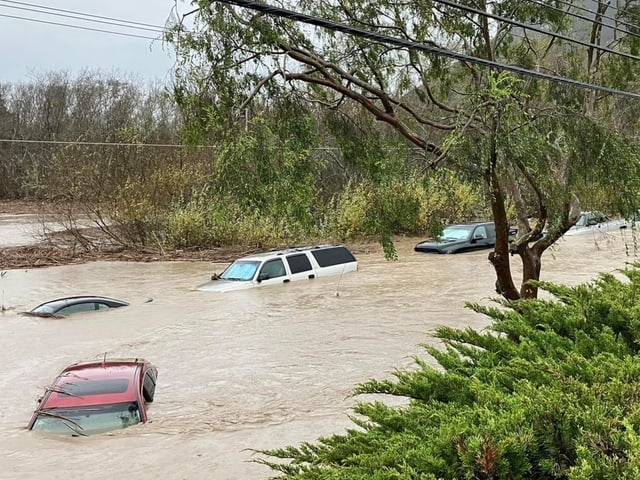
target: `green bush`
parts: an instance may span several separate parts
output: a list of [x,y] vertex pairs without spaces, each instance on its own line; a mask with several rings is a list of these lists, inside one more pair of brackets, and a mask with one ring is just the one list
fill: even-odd
[[173,248],[182,248],[196,246],[209,246],[211,242],[207,225],[206,211],[203,211],[195,205],[189,204],[186,208],[176,210],[169,215],[167,221],[167,227],[166,240],[168,245]]
[[407,234],[414,235],[432,231],[434,225],[440,226],[447,223],[477,219],[479,217],[485,218],[486,206],[481,192],[476,188],[460,181],[449,173],[431,178],[413,176],[378,185],[369,182],[351,183],[334,202],[332,226],[336,234],[340,234],[347,239],[378,234],[385,230],[393,234]]
[[[150,243],[163,243],[172,207],[175,203],[177,198],[187,199],[187,206],[194,193],[202,191],[202,185],[206,183],[206,174],[197,167],[181,167],[176,165],[165,168],[140,177],[129,177],[122,184],[118,186],[106,208],[114,230],[118,231],[119,236],[134,245],[146,245]],[[179,220],[185,228],[191,228],[191,235],[196,234],[193,225],[186,227],[194,218]]]
[[268,451],[262,460],[287,479],[453,479],[640,479],[639,449],[640,415],[640,302],[640,273],[636,268],[624,270],[625,280],[604,274],[594,283],[571,288],[545,283],[538,284],[556,296],[556,301],[523,300],[489,308],[478,305],[469,306],[494,320],[487,332],[442,328],[435,333],[445,348],[426,347],[426,351],[441,365],[437,370],[418,358],[415,370],[397,370],[394,380],[367,382],[357,388],[355,394],[385,394],[409,399],[407,407],[390,407],[381,402],[362,402],[356,407],[355,428],[318,442]]
[[166,234],[166,245],[171,248],[199,248],[244,245],[245,246],[270,248],[288,244],[295,244],[309,238],[308,228],[289,216],[273,216],[263,212],[249,210],[238,204],[231,198],[216,198],[200,194],[185,205],[175,205],[167,217]]

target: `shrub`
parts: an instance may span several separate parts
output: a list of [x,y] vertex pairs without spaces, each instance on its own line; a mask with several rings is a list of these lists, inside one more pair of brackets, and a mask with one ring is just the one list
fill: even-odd
[[640,479],[638,456],[640,424],[640,360],[638,356],[640,333],[640,272],[635,268],[624,270],[625,282],[612,275],[603,275],[594,283],[572,288],[539,282],[539,286],[556,295],[555,301],[523,300],[489,308],[478,305],[469,306],[494,320],[487,332],[440,328],[435,336],[444,343],[444,350],[426,346],[426,351],[439,362],[439,370],[416,358],[416,369],[396,371],[394,380],[366,382],[357,388],[355,394],[384,394],[408,398],[407,407],[390,407],[381,402],[361,402],[356,408],[355,429],[311,443],[263,452],[269,456],[261,460],[288,479],[571,479]]
[[[206,175],[198,166],[188,167],[176,165],[161,169],[140,177],[130,177],[117,188],[107,208],[109,217],[115,230],[119,231],[119,236],[128,243],[145,245],[151,242],[162,243],[165,237],[171,209],[177,199],[185,199],[184,203],[188,205],[193,195],[198,195],[206,181]],[[185,218],[180,221],[184,224],[190,222]],[[192,228],[191,234],[195,233]]]
[[432,177],[420,177],[415,175],[378,185],[369,182],[353,183],[349,184],[341,195],[334,200],[334,215],[332,223],[334,232],[348,239],[378,234],[384,231],[395,234],[422,234],[433,230],[434,225],[440,226],[446,223],[470,220],[482,217],[486,209],[482,194],[477,188],[458,180],[451,174],[445,174]]

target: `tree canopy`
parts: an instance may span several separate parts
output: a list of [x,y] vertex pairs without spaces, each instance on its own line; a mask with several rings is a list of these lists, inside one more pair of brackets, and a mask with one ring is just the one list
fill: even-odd
[[[497,233],[496,247],[489,257],[497,272],[497,288],[507,299],[536,296],[536,288],[526,282],[540,278],[541,256],[579,217],[581,197],[592,195],[595,186],[608,193],[611,208],[624,215],[635,210],[640,189],[640,163],[633,132],[637,119],[628,114],[637,109],[637,100],[622,99],[600,92],[510,72],[495,65],[512,65],[530,72],[633,91],[640,37],[627,25],[634,20],[639,2],[630,0],[615,7],[597,0],[587,14],[578,15],[572,2],[507,0],[455,2],[447,0],[422,0],[407,2],[364,0],[273,2],[280,10],[254,11],[255,2],[199,0],[192,3],[196,8],[172,29],[166,38],[175,44],[179,57],[174,94],[185,113],[193,139],[221,136],[274,101],[287,97],[349,114],[353,104],[404,139],[406,143],[423,151],[426,168],[445,167],[484,183]],[[519,290],[512,280],[509,250],[517,252],[523,263],[523,279]],[[331,28],[317,27],[285,13],[295,11],[324,22]],[[510,248],[508,230],[510,221],[518,222],[519,236]],[[373,38],[330,27],[336,24],[374,34]],[[455,59],[437,52],[455,52]]]

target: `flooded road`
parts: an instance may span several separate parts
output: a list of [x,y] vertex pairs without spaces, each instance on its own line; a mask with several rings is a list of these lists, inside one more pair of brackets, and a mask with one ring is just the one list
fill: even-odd
[[[411,367],[415,353],[425,357],[418,344],[432,341],[428,334],[437,326],[484,328],[488,320],[464,308],[465,301],[488,302],[493,296],[494,273],[486,258],[488,251],[456,255],[430,255],[411,251],[418,238],[398,242],[400,261],[387,263],[380,254],[359,253],[360,271],[342,276],[227,293],[199,292],[194,288],[224,266],[201,262],[122,263],[103,262],[29,270],[9,270],[0,281],[0,301],[8,310],[0,316],[0,365],[0,454],[3,479],[30,479],[47,474],[68,479],[160,478],[169,479],[263,479],[274,475],[271,470],[250,460],[260,458],[251,451],[293,445],[342,431],[352,425],[348,419],[354,400],[348,396],[357,384],[370,378],[389,378],[395,368]],[[73,362],[100,358],[107,357],[145,357],[157,366],[159,374],[155,400],[148,411],[152,422],[109,434],[83,438],[60,438],[24,430],[39,397],[61,369]],[[635,260],[631,240],[618,234],[607,237],[571,237],[543,258],[543,279],[571,284],[588,281],[600,272],[611,272]],[[73,294],[100,294],[132,302],[130,306],[102,313],[81,314],[62,320],[35,318],[17,315],[43,301]]]
[[0,214],[0,248],[25,245],[32,243],[42,235],[42,224],[38,215],[28,214]]

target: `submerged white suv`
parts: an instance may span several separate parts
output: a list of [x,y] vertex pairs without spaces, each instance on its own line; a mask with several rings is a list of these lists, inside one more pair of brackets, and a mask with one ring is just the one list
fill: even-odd
[[198,290],[221,292],[289,282],[294,281],[341,274],[357,270],[357,260],[345,245],[320,245],[291,248],[252,255],[235,260],[220,275],[214,274],[211,281],[197,287]]

